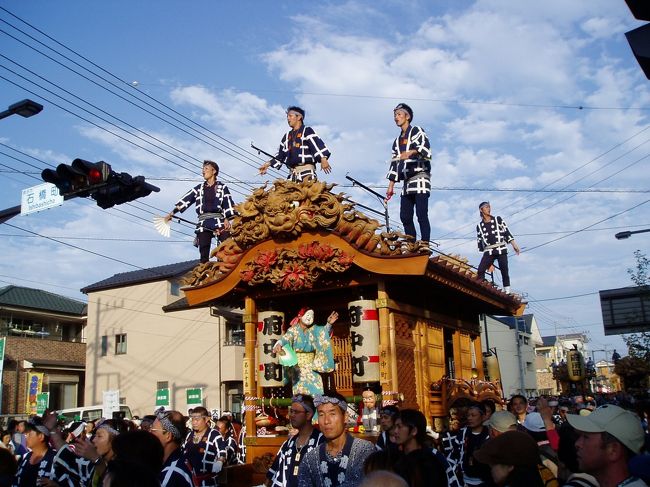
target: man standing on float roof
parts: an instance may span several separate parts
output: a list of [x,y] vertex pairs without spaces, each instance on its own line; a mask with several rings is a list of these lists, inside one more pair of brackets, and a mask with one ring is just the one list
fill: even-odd
[[507,244],[510,243],[518,256],[520,253],[520,249],[505,222],[499,215],[495,217],[491,215],[491,207],[489,202],[485,201],[480,203],[479,208],[481,219],[476,228],[477,232],[477,242],[479,251],[484,252],[477,271],[479,279],[485,279],[485,274],[488,268],[492,267],[495,260],[498,260],[499,268],[501,272],[505,294],[510,294],[510,283],[507,254]]
[[389,184],[386,194],[386,202],[393,196],[395,182],[403,181],[400,204],[400,219],[404,227],[404,233],[417,239],[413,217],[415,212],[419,223],[421,240],[427,243],[430,239],[430,224],[428,216],[428,201],[431,190],[430,174],[431,170],[431,153],[429,140],[424,130],[420,127],[412,125],[413,111],[408,105],[401,103],[394,108],[394,121],[401,130],[400,135],[393,141],[391,164],[387,177]]
[[316,163],[320,163],[322,171],[328,174],[332,171],[328,160],[331,154],[325,144],[312,127],[304,125],[305,110],[297,106],[292,106],[287,109],[287,122],[291,129],[283,136],[277,154],[274,159],[266,162],[259,169],[260,176],[266,174],[269,167],[280,169],[283,163],[290,169],[289,179],[294,182],[300,182],[304,180],[316,181]]
[[204,160],[202,170],[202,174],[205,181],[191,189],[177,202],[173,210],[165,217],[165,221],[169,222],[177,212],[183,212],[193,204],[195,204],[198,221],[195,232],[197,236],[194,244],[200,249],[200,263],[206,263],[209,259],[210,249],[213,236],[222,241],[229,237],[230,220],[235,214],[235,206],[228,188],[223,182],[216,180],[220,169],[216,162],[209,160]]

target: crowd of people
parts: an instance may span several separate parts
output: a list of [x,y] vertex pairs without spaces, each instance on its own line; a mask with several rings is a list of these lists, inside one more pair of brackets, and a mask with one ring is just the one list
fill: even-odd
[[[404,486],[469,487],[645,487],[650,479],[650,458],[648,447],[648,411],[625,409],[631,405],[616,398],[538,399],[533,401],[515,394],[504,408],[493,401],[467,402],[451,409],[448,431],[432,432],[423,413],[414,409],[401,409],[393,404],[378,407],[378,431],[371,430],[365,438],[350,432],[349,404],[342,395],[329,391],[324,395],[295,394],[287,411],[292,430],[266,473],[266,487]],[[205,407],[196,407],[186,416],[178,411],[160,409],[136,422],[115,418],[85,423],[78,420],[63,426],[52,413],[13,423],[2,435],[0,454],[0,486],[120,487],[124,486],[203,487],[224,485],[223,467],[245,463],[244,428],[228,414],[214,419]]]
[[64,486],[69,487],[147,487],[151,486],[174,487],[208,487],[218,485],[220,474],[224,467],[244,462],[243,438],[245,434],[241,424],[228,413],[214,419],[205,407],[200,406],[189,410],[189,417],[178,411],[160,409],[140,420],[102,419],[95,422],[74,421],[64,426],[54,413],[32,417],[25,421],[14,421],[3,434],[0,452],[0,487]]
[[648,411],[633,412],[621,406],[630,404],[612,397],[608,403],[603,398],[539,399],[532,401],[521,395],[514,395],[504,408],[493,401],[469,402],[451,411],[450,430],[433,433],[421,411],[389,405],[379,408],[380,433],[370,436],[372,442],[350,435],[347,403],[339,394],[329,393],[325,396],[295,396],[289,409],[291,425],[298,433],[285,441],[267,475],[266,487],[348,486],[445,487],[644,487],[650,479],[650,456],[648,452]]

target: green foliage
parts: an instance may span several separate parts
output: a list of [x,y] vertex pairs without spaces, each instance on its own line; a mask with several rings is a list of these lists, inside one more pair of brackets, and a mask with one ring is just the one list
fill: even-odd
[[[650,331],[622,336],[628,348],[628,353],[631,357],[643,360],[649,363],[650,359]],[[636,260],[636,264],[635,268],[628,268],[627,271],[634,284],[638,286],[642,286],[650,284],[650,277],[649,273],[650,267],[650,260],[641,250],[635,250],[634,255]]]

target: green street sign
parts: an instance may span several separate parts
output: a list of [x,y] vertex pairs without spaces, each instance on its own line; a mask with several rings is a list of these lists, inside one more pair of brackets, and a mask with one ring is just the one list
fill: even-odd
[[37,394],[36,399],[36,414],[43,415],[45,411],[49,406],[49,395],[48,391],[43,393]]
[[192,388],[190,389],[186,389],[186,396],[187,400],[186,401],[188,406],[192,405],[196,406],[197,405],[202,405],[202,388]]
[[165,388],[156,390],[156,395],[155,406],[163,406],[167,407],[170,406],[170,392],[169,388]]

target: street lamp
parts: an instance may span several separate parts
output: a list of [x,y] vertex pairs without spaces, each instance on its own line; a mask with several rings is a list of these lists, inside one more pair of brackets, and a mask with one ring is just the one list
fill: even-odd
[[23,117],[27,118],[40,113],[43,109],[42,105],[29,99],[25,99],[9,106],[7,110],[0,112],[0,119],[3,119],[12,115],[17,114]]
[[642,229],[644,230],[630,231],[626,231],[620,232],[615,234],[615,238],[619,240],[626,239],[630,237],[631,235],[641,233],[650,232],[650,229]]

